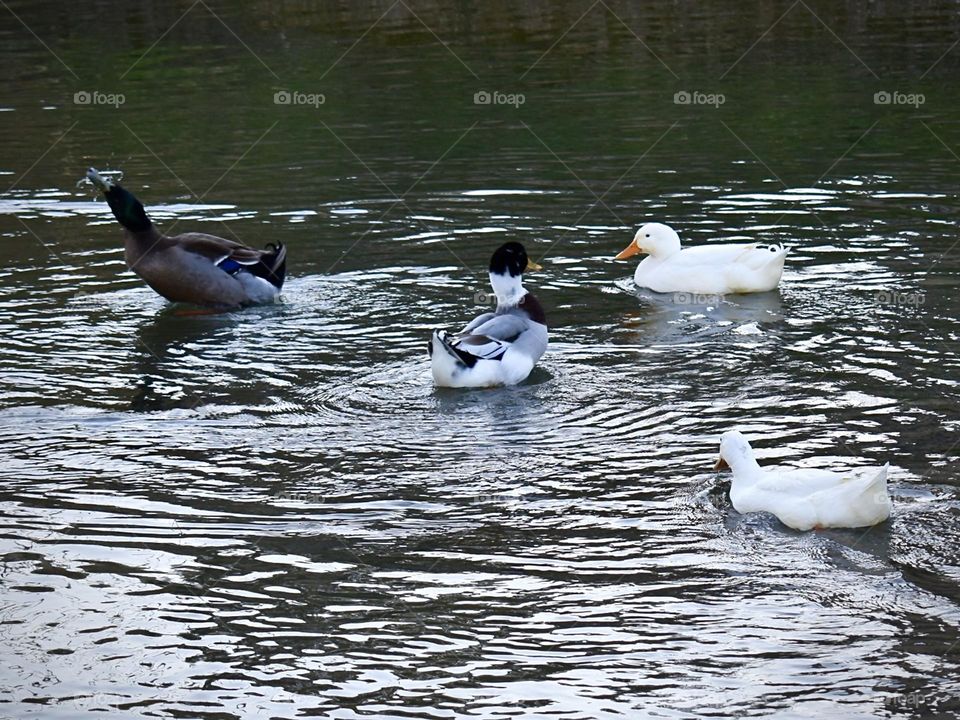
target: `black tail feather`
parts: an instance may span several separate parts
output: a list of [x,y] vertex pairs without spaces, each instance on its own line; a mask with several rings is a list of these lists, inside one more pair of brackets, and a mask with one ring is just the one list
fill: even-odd
[[[447,351],[453,354],[465,367],[472,368],[480,358],[462,350],[455,346],[450,342],[449,337],[446,333],[438,333],[437,337]],[[432,356],[432,345],[430,349]]]
[[265,252],[257,264],[249,267],[251,273],[268,281],[278,289],[281,289],[285,279],[286,265],[286,247],[281,243],[270,243],[265,248]]
[[458,348],[451,346],[451,348],[458,356],[463,364],[471,368],[478,362],[479,358],[473,355],[463,351]]

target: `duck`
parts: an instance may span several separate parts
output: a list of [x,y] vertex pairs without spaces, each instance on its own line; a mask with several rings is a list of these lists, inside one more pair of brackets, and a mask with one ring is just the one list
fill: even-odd
[[888,463],[878,469],[873,468],[855,475],[814,469],[799,469],[786,471],[764,470],[758,465],[749,442],[739,431],[733,430],[721,435],[720,454],[715,470],[730,468],[733,474],[729,498],[738,513],[771,512],[785,525],[799,531],[830,528],[858,528],[876,525],[886,520],[891,513],[891,502],[887,488]]
[[547,348],[548,332],[544,310],[537,298],[522,286],[522,273],[543,268],[530,260],[523,245],[517,242],[507,242],[495,250],[489,263],[489,279],[496,301],[496,310],[478,315],[455,335],[439,329],[433,331],[428,347],[434,382],[437,387],[461,388],[509,386],[524,381]]
[[641,225],[628,247],[615,256],[614,260],[624,260],[641,253],[648,254],[636,268],[634,279],[635,285],[660,293],[683,293],[717,295],[765,292],[778,288],[789,249],[781,245],[763,246],[759,243],[743,244],[719,244],[682,249],[678,234],[668,225],[654,222]]
[[115,181],[91,167],[86,172],[87,179],[104,195],[115,218],[124,229],[125,259],[128,267],[156,292],[171,302],[226,309],[277,302],[285,279],[286,263],[286,248],[282,243],[270,244],[260,251],[235,241],[204,233],[190,232],[169,236],[162,233],[152,222],[139,199]]

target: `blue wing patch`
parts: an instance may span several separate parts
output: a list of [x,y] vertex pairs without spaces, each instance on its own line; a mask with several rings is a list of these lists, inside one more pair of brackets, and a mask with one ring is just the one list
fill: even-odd
[[240,271],[242,267],[242,265],[236,261],[228,257],[218,263],[217,266],[229,274],[233,275]]

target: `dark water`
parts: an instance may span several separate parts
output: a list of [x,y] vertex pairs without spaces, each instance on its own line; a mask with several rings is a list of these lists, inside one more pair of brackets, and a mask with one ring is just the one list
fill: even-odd
[[[952,2],[796,3],[590,2],[394,3],[16,3],[0,7],[0,190],[0,507],[0,717],[445,718],[954,717],[960,705],[960,566],[958,220],[960,4]],[[214,316],[179,317],[124,267],[118,231],[106,206],[78,181],[87,165],[119,170],[158,221],[260,243],[287,242],[291,271],[282,305]],[[551,322],[551,347],[527,384],[507,390],[434,391],[424,349],[431,327],[459,325],[481,310],[490,250],[506,238],[522,240],[546,270],[530,277]],[[712,466],[720,432],[736,426],[752,437],[765,463],[810,467],[858,467],[890,461],[894,514],[873,530],[795,534],[768,517],[736,515]],[[633,289],[631,264],[611,261],[644,220],[668,221],[692,244],[746,237],[793,246],[780,292],[689,304]],[[474,104],[481,91],[502,93],[512,104]],[[307,104],[274,104],[278,91]]]

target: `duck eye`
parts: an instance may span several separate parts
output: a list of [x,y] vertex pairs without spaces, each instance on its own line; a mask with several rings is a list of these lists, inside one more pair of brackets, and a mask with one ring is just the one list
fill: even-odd
[[648,233],[644,235],[646,236],[645,237],[649,238],[650,236],[650,234]]

